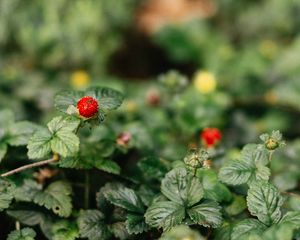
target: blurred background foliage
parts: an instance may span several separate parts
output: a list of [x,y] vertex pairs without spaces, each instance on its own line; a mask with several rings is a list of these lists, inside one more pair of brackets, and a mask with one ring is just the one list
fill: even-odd
[[[53,94],[63,89],[82,89],[97,85],[113,87],[125,93],[126,99],[121,109],[109,117],[109,126],[102,126],[95,129],[90,138],[98,141],[100,136],[113,139],[121,132],[130,132],[133,138],[128,149],[136,149],[140,158],[151,152],[171,161],[181,159],[189,146],[193,146],[199,142],[199,131],[210,126],[221,128],[224,136],[220,150],[229,149],[227,154],[216,161],[216,166],[236,155],[237,149],[246,143],[254,141],[263,132],[279,129],[290,142],[273,161],[272,166],[275,175],[273,181],[282,190],[299,190],[300,150],[299,136],[300,132],[300,1],[294,0],[242,0],[238,1],[230,0],[78,0],[29,0],[0,0],[0,108],[10,108],[15,112],[17,119],[28,119],[37,123],[45,123],[54,115]],[[125,171],[134,171],[129,167],[132,160],[138,158],[135,153],[129,152],[128,163],[121,163]],[[298,210],[297,198],[289,203]]]

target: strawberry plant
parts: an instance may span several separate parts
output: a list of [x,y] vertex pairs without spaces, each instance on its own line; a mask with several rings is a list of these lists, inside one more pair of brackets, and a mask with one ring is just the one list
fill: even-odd
[[[6,213],[9,219],[15,221],[17,229],[8,234],[8,239],[38,239],[37,236],[43,236],[49,239],[159,239],[262,239],[291,239],[297,237],[300,224],[300,211],[290,203],[299,199],[297,193],[281,190],[272,181],[272,160],[276,153],[285,148],[281,132],[275,131],[260,136],[261,142],[246,144],[234,159],[224,148],[224,136],[220,129],[208,127],[197,133],[197,139],[192,135],[186,139],[177,139],[173,146],[184,145],[184,141],[195,141],[185,146],[185,155],[179,148],[170,154],[161,149],[157,149],[158,136],[174,136],[185,129],[185,125],[181,125],[174,121],[175,111],[172,101],[185,96],[190,90],[182,85],[180,91],[174,90],[176,85],[181,85],[183,77],[174,71],[159,78],[161,88],[154,94],[161,99],[153,105],[148,95],[144,104],[148,105],[149,111],[133,113],[147,116],[150,111],[154,118],[143,126],[129,115],[128,109],[124,112],[119,108],[124,100],[123,94],[111,88],[103,87],[95,87],[82,91],[62,91],[55,95],[54,104],[58,112],[44,127],[27,121],[14,121],[13,114],[9,109],[0,111],[2,128],[1,155],[5,162],[11,162],[12,148],[26,146],[29,163],[1,173],[0,209]],[[156,123],[162,119],[155,116],[166,111],[170,113],[162,118],[174,124],[175,128],[167,132]],[[145,129],[146,125],[152,126],[152,133]],[[23,156],[22,150],[18,155]]]
[[108,240],[112,239],[131,240],[300,240],[300,143],[299,139],[300,81],[299,1],[265,0],[247,1],[217,0],[98,0],[78,0],[40,1],[0,0],[0,239],[17,240]]

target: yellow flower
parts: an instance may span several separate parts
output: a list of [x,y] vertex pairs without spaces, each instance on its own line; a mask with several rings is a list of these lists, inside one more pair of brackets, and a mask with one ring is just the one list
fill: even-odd
[[186,236],[182,238],[180,239],[182,240],[193,240],[194,238],[190,236]]
[[73,73],[71,77],[71,84],[73,88],[78,89],[82,89],[88,86],[90,81],[90,77],[89,77],[88,73],[82,70],[78,70]]
[[261,54],[265,57],[270,59],[274,58],[278,51],[278,47],[276,43],[277,42],[275,42],[271,40],[264,40],[260,43],[259,48],[259,50]]
[[194,85],[197,90],[201,93],[206,94],[213,92],[216,88],[217,83],[216,82],[215,76],[211,72],[205,71],[198,71],[195,76],[194,81]]
[[137,110],[137,106],[136,102],[132,100],[129,100],[124,102],[124,106],[127,112],[135,112]]

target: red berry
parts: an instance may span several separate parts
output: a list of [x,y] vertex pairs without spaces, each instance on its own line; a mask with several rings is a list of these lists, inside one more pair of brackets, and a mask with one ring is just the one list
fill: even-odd
[[92,97],[88,96],[83,96],[77,103],[77,109],[79,110],[79,114],[84,117],[87,118],[93,117],[98,111],[98,104],[97,100]]
[[221,132],[216,128],[206,128],[202,131],[201,136],[201,138],[204,143],[208,148],[211,147],[212,147],[221,140],[222,136]]
[[130,132],[123,132],[119,134],[117,138],[117,144],[121,146],[127,146],[131,139],[131,137],[132,137]]
[[159,92],[157,90],[151,89],[153,90],[148,91],[146,96],[146,100],[148,104],[148,105],[153,106],[158,106],[160,104],[161,100]]

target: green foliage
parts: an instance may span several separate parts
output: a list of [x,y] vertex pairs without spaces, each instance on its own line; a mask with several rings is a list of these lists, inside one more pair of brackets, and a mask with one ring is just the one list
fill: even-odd
[[193,176],[186,168],[179,167],[181,168],[176,168],[167,173],[161,184],[161,192],[171,201],[154,201],[148,209],[145,215],[146,221],[151,227],[163,228],[164,230],[168,230],[177,225],[181,224],[185,218],[187,214],[194,223],[206,226],[216,227],[222,223],[222,217],[220,211],[220,207],[217,202],[209,201],[210,202],[205,201],[199,204],[199,201],[203,199],[204,193],[203,187],[198,177]]
[[78,116],[77,111],[71,109],[76,109],[78,100],[84,96],[88,96],[92,97],[98,101],[99,109],[96,118],[98,122],[102,122],[104,119],[107,111],[113,110],[119,107],[123,100],[123,94],[118,91],[114,90],[110,88],[102,88],[99,87],[95,88],[91,88],[85,91],[65,91],[58,93],[55,97],[55,107],[60,111],[72,115]]
[[4,211],[3,210],[8,208],[10,204],[13,199],[14,195],[15,187],[13,183],[9,181],[0,179],[0,211]]
[[269,162],[268,157],[268,153],[265,149],[261,149],[259,145],[252,144],[248,144],[242,149],[241,156],[239,160],[234,160],[229,162],[224,166],[220,170],[219,177],[222,182],[232,185],[238,185],[246,183],[250,183],[257,180],[268,180],[270,175],[270,170],[267,166]]
[[7,109],[5,109],[0,111],[0,129],[1,127],[0,136],[0,161],[3,159],[7,151],[7,147],[8,145],[13,146],[20,146],[25,145],[27,144],[29,139],[34,132],[38,129],[38,126],[34,124],[27,121],[14,122],[14,113]]
[[168,230],[173,227],[182,223],[182,222],[185,217],[185,208],[181,205],[175,202],[169,201],[161,201],[157,202],[154,202],[147,210],[146,215],[145,213],[146,223],[153,227],[162,228],[165,230]]
[[77,221],[79,229],[80,236],[84,238],[88,238],[90,240],[104,239],[108,239],[110,237],[110,233],[107,227],[104,223],[104,216],[100,211],[94,210],[86,210],[80,212],[80,215]]
[[67,183],[62,181],[57,181],[52,183],[47,187],[43,190],[41,185],[36,183],[37,182],[30,180],[26,180],[22,186],[16,189],[15,198],[20,201],[31,201],[39,205],[51,210],[56,214],[62,217],[67,217],[71,214],[72,208],[72,200],[70,196],[72,192],[71,186]]
[[52,227],[53,239],[56,240],[72,240],[76,239],[79,235],[77,227],[74,223],[66,221],[59,221],[61,222],[56,222]]
[[36,234],[34,230],[30,228],[22,228],[24,229],[14,231],[9,234],[7,240],[34,240],[36,236]]
[[59,154],[64,157],[71,156],[77,153],[79,149],[79,139],[74,132],[81,122],[77,119],[66,117],[64,118],[60,116],[51,120],[47,125],[48,129],[44,128],[44,129],[37,132],[30,138],[28,145],[28,157],[32,159],[43,158],[50,154],[51,152]]
[[164,233],[161,237],[160,240],[164,240],[183,239],[189,239],[198,240],[202,240],[204,239],[198,232],[191,229],[187,226],[184,225],[180,225],[173,228],[169,231]]
[[184,168],[177,168],[167,173],[165,177],[162,181],[161,187],[161,191],[166,197],[172,201],[188,207],[192,206],[198,202],[203,198],[204,193],[202,185],[199,179],[195,177]]
[[208,201],[195,206],[194,206],[188,210],[188,214],[193,221],[198,224],[201,225],[208,227],[219,227],[222,222],[222,217],[220,213],[221,208],[216,202]]
[[259,221],[255,219],[245,219],[234,226],[232,231],[231,238],[231,239],[235,240],[240,239],[251,239],[251,237],[262,234],[266,228],[266,226],[262,223]]
[[283,203],[283,199],[280,194],[276,187],[269,183],[264,181],[259,181],[252,185],[251,185],[248,191],[247,202],[248,208],[251,214],[257,217],[260,221],[269,226],[270,225],[279,222],[281,215],[280,207],[281,207]]

